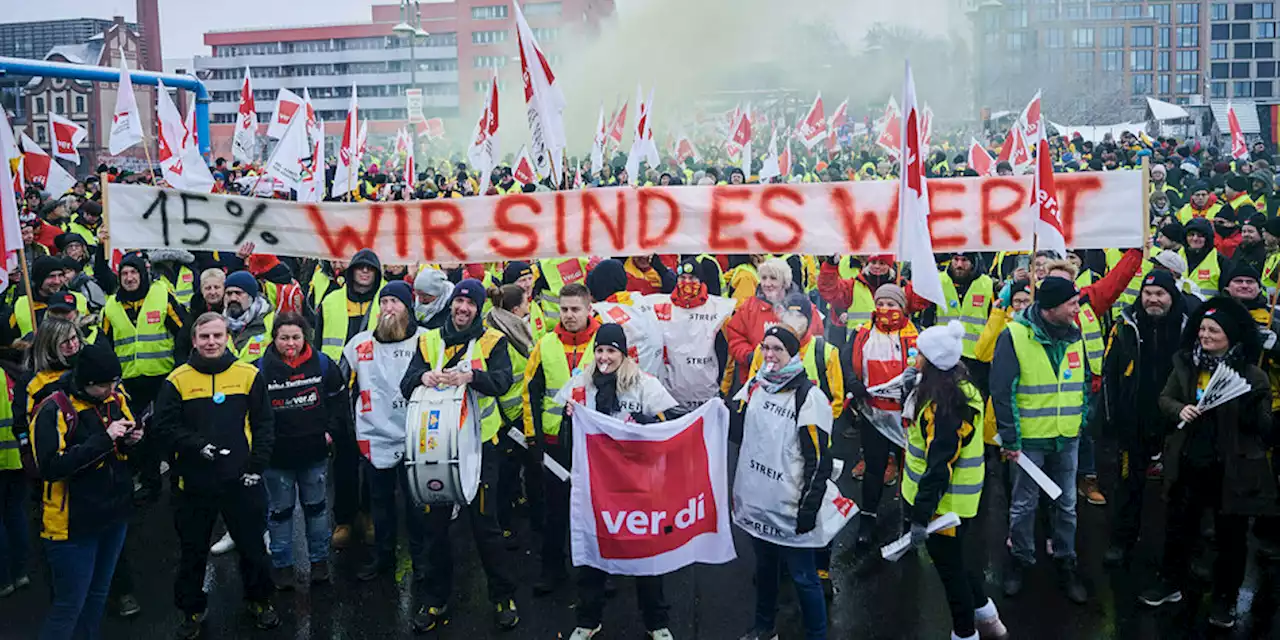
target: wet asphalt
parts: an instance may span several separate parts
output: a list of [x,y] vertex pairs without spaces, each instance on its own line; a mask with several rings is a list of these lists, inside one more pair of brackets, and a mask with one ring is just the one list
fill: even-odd
[[[1102,559],[1108,543],[1108,508],[1079,502],[1078,552],[1090,599],[1084,606],[1072,604],[1058,590],[1052,563],[1045,556],[1029,574],[1024,592],[1012,600],[1000,595],[1000,575],[1006,556],[1007,501],[996,465],[990,464],[982,508],[972,533],[989,589],[1013,638],[1057,639],[1280,638],[1280,567],[1263,562],[1252,552],[1240,600],[1237,628],[1224,633],[1206,625],[1209,603],[1206,584],[1179,603],[1152,610],[1138,603],[1135,596],[1151,581],[1162,543],[1164,510],[1157,493],[1158,483],[1150,482],[1140,546],[1128,568],[1105,568]],[[256,631],[243,614],[235,553],[210,559],[205,588],[211,594],[204,638],[311,638],[338,639],[411,638],[410,566],[403,550],[398,575],[363,584],[353,576],[366,557],[362,544],[333,554],[333,583],[277,594],[274,602],[284,623],[276,631]],[[837,593],[829,608],[829,638],[950,638],[950,620],[940,581],[924,555],[911,554],[896,563],[853,557],[849,550],[856,536],[856,520],[837,537],[832,571]],[[442,639],[519,638],[567,638],[574,625],[572,583],[547,597],[535,598],[530,589],[538,574],[537,538],[521,519],[520,549],[509,554],[522,584],[517,595],[521,620],[517,629],[504,633],[494,628],[483,577],[464,519],[454,522],[455,552],[459,554],[452,622],[434,636]],[[739,559],[723,566],[693,566],[667,576],[665,586],[675,638],[736,639],[751,628],[754,608],[753,561],[750,540],[735,528],[734,537]],[[171,599],[178,547],[167,496],[136,513],[127,539],[142,613],[127,620],[109,614],[102,627],[105,639],[172,638],[180,619]],[[0,640],[36,638],[50,597],[39,558],[33,559],[32,586],[0,601]],[[618,594],[607,603],[601,640],[645,638],[630,580],[617,577]],[[845,495],[858,499],[860,485],[848,475],[858,449],[856,441],[837,435],[835,455],[848,461],[840,485]],[[784,590],[778,625],[781,638],[803,638],[797,604]],[[900,498],[887,490],[880,514],[882,544],[892,538],[891,524],[899,520]],[[1105,490],[1111,456],[1105,446],[1098,450]],[[295,550],[302,545],[300,513],[297,509]],[[1187,558],[1187,562],[1205,563],[1208,557]]]

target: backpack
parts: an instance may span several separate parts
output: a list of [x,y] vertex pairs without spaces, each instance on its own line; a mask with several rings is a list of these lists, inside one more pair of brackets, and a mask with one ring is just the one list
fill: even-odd
[[[46,405],[51,403],[56,405],[67,425],[67,429],[63,442],[70,442],[78,424],[78,415],[65,391],[59,389],[48,396],[37,405],[32,415],[32,423]],[[33,447],[28,446],[23,448],[22,460],[24,472],[30,479],[37,480],[42,479]]]

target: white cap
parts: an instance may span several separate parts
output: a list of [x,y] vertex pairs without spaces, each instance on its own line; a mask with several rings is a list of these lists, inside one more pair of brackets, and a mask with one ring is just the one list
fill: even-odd
[[947,371],[955,367],[961,357],[963,349],[964,325],[956,320],[951,320],[947,325],[930,327],[919,334],[917,341],[917,347],[926,360],[940,370]]
[[1163,251],[1152,258],[1152,260],[1170,270],[1176,278],[1181,277],[1186,274],[1186,262],[1177,252],[1171,251]]

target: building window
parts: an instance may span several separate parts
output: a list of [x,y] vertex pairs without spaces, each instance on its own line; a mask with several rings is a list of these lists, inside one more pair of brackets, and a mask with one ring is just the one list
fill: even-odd
[[1158,78],[1158,85],[1157,94],[1164,95],[1171,93],[1170,88],[1171,84],[1169,75],[1160,75]]
[[1265,3],[1254,3],[1254,19],[1271,19],[1275,17],[1274,12],[1274,3],[1267,2]]
[[75,113],[85,113],[86,111],[85,100],[84,96],[75,96]]
[[507,59],[505,56],[474,56],[473,68],[501,68],[506,65]]
[[63,97],[55,97],[54,102],[54,112],[60,115],[66,115],[65,102]]
[[1251,77],[1250,70],[1250,62],[1235,62],[1231,64],[1232,74],[1232,78],[1247,78]]
[[1274,57],[1274,42],[1259,42],[1254,45],[1254,57],[1259,59],[1270,58]]
[[1094,30],[1091,28],[1077,28],[1072,31],[1072,46],[1075,48],[1093,48],[1094,44]]
[[1246,40],[1250,39],[1251,35],[1250,23],[1236,23],[1231,25],[1232,27],[1232,39],[1237,40]]
[[1212,43],[1210,46],[1210,58],[1213,60],[1227,59],[1228,55],[1228,51],[1226,43]]
[[1267,81],[1258,81],[1254,83],[1254,97],[1272,97],[1273,93],[1273,82],[1269,80]]
[[1215,3],[1211,5],[1211,20],[1215,21],[1228,20],[1228,4],[1224,3]]
[[1199,24],[1199,4],[1193,3],[1180,3],[1178,6],[1178,24]]
[[1198,34],[1198,27],[1179,27],[1177,30],[1177,43],[1179,47],[1199,47]]
[[471,12],[472,19],[481,20],[504,19],[508,17],[508,7],[505,5],[491,5],[487,6],[472,7]]
[[1063,29],[1055,28],[1045,29],[1045,47],[1049,49],[1058,49],[1065,47],[1065,33]]
[[1266,62],[1257,62],[1257,77],[1276,77],[1276,62],[1272,61]]
[[1199,93],[1199,74],[1178,74],[1176,77],[1176,84],[1175,88],[1177,93],[1184,94],[1192,94]]
[[561,2],[542,2],[538,3],[532,3],[523,5],[522,9],[526,16],[560,16],[562,11]]
[[1218,79],[1230,78],[1230,65],[1227,63],[1215,63],[1211,65],[1210,73],[1211,78]]
[[1135,74],[1132,78],[1132,95],[1139,96],[1148,95],[1152,93],[1153,85],[1153,79],[1151,75],[1147,74]]
[[1249,20],[1253,18],[1253,5],[1248,3],[1235,4],[1235,20]]
[[1231,39],[1231,24],[1215,24],[1211,26],[1211,40],[1226,40]]
[[1124,45],[1124,28],[1120,26],[1115,27],[1108,27],[1103,29],[1103,48],[1122,48]]
[[1150,5],[1150,11],[1151,17],[1155,19],[1157,23],[1164,24],[1170,23],[1170,5],[1163,4],[1161,5]]
[[1274,39],[1276,36],[1276,22],[1258,22],[1255,28],[1256,38],[1261,39]]
[[1190,50],[1188,51],[1177,51],[1177,57],[1176,68],[1180,71],[1193,71],[1198,70],[1198,62],[1199,50]]
[[491,31],[476,31],[472,32],[472,40],[473,44],[490,44],[504,42],[506,41],[508,32],[504,30],[495,30]]
[[1131,46],[1136,47],[1149,47],[1153,45],[1153,27],[1145,26],[1147,27],[1133,27],[1132,31]]
[[42,97],[36,97],[34,100],[34,110],[33,110],[36,115],[40,115],[45,113],[45,99]]
[[1152,70],[1153,60],[1153,52],[1150,50],[1135,50],[1130,52],[1130,69],[1134,71],[1148,71]]
[[1113,8],[1108,5],[1093,5],[1092,17],[1096,19],[1109,19],[1113,17]]
[[1163,48],[1170,48],[1170,36],[1171,28],[1167,27],[1158,28],[1157,36],[1158,40],[1157,45]]
[[1074,68],[1079,71],[1092,71],[1094,68],[1094,52],[1090,51],[1081,51],[1072,53]]
[[550,27],[552,28],[531,28],[535,39],[540,43],[549,42],[553,42],[558,39],[559,28]]
[[449,32],[447,33],[431,33],[425,42],[425,45],[430,47],[445,46],[457,46],[457,36],[456,32]]
[[1025,36],[1023,32],[1012,32],[1007,34],[1007,39],[1006,41],[1007,49],[1011,51],[1020,51],[1025,48]]
[[1214,99],[1222,99],[1227,97],[1227,83],[1223,82],[1214,82],[1210,84],[1210,97]]
[[1233,82],[1233,97],[1240,98],[1253,97],[1253,93],[1254,83],[1246,81],[1244,82]]
[[1157,66],[1159,71],[1170,71],[1170,51],[1159,51],[1157,55]]
[[1027,28],[1028,24],[1028,17],[1026,9],[1010,9],[1005,15],[1006,28]]
[[1105,51],[1102,55],[1102,71],[1123,71],[1123,61],[1124,57],[1122,51]]
[[1234,47],[1234,58],[1239,59],[1248,59],[1253,57],[1253,45],[1250,43],[1236,43]]

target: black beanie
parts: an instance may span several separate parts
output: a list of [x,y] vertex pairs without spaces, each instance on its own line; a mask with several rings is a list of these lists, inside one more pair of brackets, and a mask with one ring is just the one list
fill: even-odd
[[45,279],[55,272],[60,272],[64,269],[63,264],[61,259],[53,256],[40,256],[34,260],[32,265],[31,280],[32,287],[39,290]]
[[461,281],[454,289],[449,301],[451,307],[453,300],[460,298],[469,298],[475,305],[477,310],[483,309],[487,294],[483,284],[478,280],[469,278]]
[[1251,352],[1255,357],[1259,339],[1255,323],[1242,303],[1228,296],[1215,296],[1202,304],[1197,311],[1200,317],[1193,317],[1189,319],[1184,330],[1183,342],[1185,347],[1196,343],[1199,327],[1204,319],[1212,319],[1220,325],[1226,335],[1231,346],[1241,345],[1246,360],[1251,359]]
[[1266,216],[1260,213],[1255,213],[1242,223],[1253,227],[1260,232],[1264,229],[1267,223],[1267,219]]
[[1232,262],[1221,280],[1222,287],[1224,288],[1233,280],[1240,277],[1249,278],[1260,282],[1261,278],[1260,274],[1257,269],[1247,262],[1241,260]]
[[603,301],[615,293],[626,289],[627,277],[623,263],[615,259],[606,259],[597,264],[587,275],[585,282],[586,286],[590,292],[594,301]]
[[379,299],[386,297],[392,297],[398,300],[412,313],[415,306],[415,298],[412,288],[404,280],[394,280],[383,286],[379,293]]
[[703,280],[700,270],[699,260],[695,257],[686,257],[681,260],[677,267],[675,272],[677,277],[684,275],[688,275],[699,279],[699,282]]
[[1166,238],[1181,245],[1186,245],[1186,229],[1180,224],[1176,222],[1171,222],[1166,224],[1159,229],[1159,233]]
[[1248,191],[1250,186],[1248,178],[1242,175],[1234,175],[1226,180],[1226,186],[1234,191],[1243,192]]
[[83,237],[76,233],[66,232],[57,236],[54,241],[56,249],[61,253],[65,251],[67,247],[74,243],[79,243],[87,248],[88,244]]
[[74,380],[77,388],[83,389],[87,386],[115,381],[122,377],[122,370],[118,358],[112,349],[102,342],[85,346],[77,355],[74,373]]
[[611,323],[601,324],[596,333],[594,338],[596,346],[609,346],[614,348],[623,353],[624,355],[628,353],[628,347],[625,332],[621,325]]
[[1058,307],[1079,294],[1079,292],[1074,283],[1067,279],[1056,276],[1048,276],[1041,282],[1037,290],[1036,298],[1040,308],[1047,310]]
[[1180,293],[1172,273],[1164,270],[1154,269],[1143,278],[1141,287],[1156,286],[1166,290],[1175,300]]
[[526,275],[532,275],[533,271],[529,263],[521,261],[513,261],[508,263],[503,272],[502,279],[502,284],[505,285],[515,284],[517,280]]
[[53,311],[69,312],[75,310],[77,306],[77,301],[74,295],[69,292],[63,291],[52,294],[47,302],[47,306],[48,310]]
[[782,325],[774,325],[766,330],[763,338],[774,337],[781,341],[788,352],[792,356],[797,354],[800,348],[799,338],[788,328]]
[[1265,230],[1273,236],[1280,237],[1280,217],[1268,219],[1265,224]]

